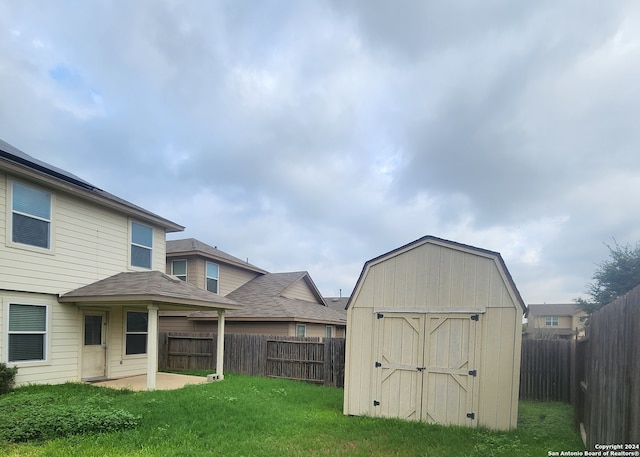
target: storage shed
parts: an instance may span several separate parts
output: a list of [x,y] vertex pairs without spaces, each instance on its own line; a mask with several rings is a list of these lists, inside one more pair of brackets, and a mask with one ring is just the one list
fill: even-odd
[[499,253],[433,237],[427,236],[366,262],[347,306],[347,331],[344,406],[344,414],[405,418],[429,422],[506,430],[517,427],[522,318],[525,305]]

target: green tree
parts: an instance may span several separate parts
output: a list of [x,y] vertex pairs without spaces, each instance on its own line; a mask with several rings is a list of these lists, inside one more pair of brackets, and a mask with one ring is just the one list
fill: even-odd
[[592,278],[594,282],[588,283],[586,292],[591,299],[575,299],[576,304],[587,313],[592,313],[619,297],[623,295],[640,283],[640,243],[633,246],[627,244],[620,246],[614,238],[614,247],[604,243],[609,250],[610,258],[599,264]]

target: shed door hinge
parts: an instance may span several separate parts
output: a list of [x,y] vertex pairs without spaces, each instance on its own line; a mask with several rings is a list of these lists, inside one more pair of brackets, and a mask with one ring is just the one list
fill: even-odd
[[477,370],[472,370],[468,371],[468,374],[471,376],[475,376],[473,377],[477,376]]
[[373,406],[379,406],[380,404],[380,402],[376,400],[373,401]]
[[475,314],[470,316],[471,320],[475,321],[479,321],[479,314]]
[[376,361],[375,363],[375,367],[377,368],[382,366],[381,362]]
[[475,413],[471,412],[472,413],[467,413],[466,417],[467,415],[467,418],[473,419],[471,420],[475,419]]
[[376,315],[377,319],[382,319],[384,316],[384,314],[382,313],[377,313]]

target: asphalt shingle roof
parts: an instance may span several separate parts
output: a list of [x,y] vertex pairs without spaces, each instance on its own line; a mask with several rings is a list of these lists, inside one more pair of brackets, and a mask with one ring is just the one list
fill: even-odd
[[[308,276],[307,272],[270,273],[257,277],[230,293],[227,297],[243,305],[243,309],[227,311],[226,315],[227,319],[237,318],[279,320],[317,321],[342,325],[346,324],[346,312],[341,312],[319,303],[285,297],[281,294],[294,283]],[[198,312],[190,315],[190,319],[217,317],[210,312]]]
[[181,254],[198,254],[215,259],[227,262],[231,264],[246,268],[259,273],[266,273],[266,271],[241,259],[231,255],[215,247],[213,247],[194,238],[186,238],[188,239],[170,240],[166,241],[166,255],[173,256]]
[[60,297],[60,302],[105,302],[150,301],[187,306],[199,306],[217,309],[231,309],[242,308],[238,303],[228,298],[217,295],[159,271],[139,271],[137,272],[124,272],[79,288],[64,294]]
[[573,304],[529,304],[528,307],[528,316],[573,316],[581,311],[577,305]]

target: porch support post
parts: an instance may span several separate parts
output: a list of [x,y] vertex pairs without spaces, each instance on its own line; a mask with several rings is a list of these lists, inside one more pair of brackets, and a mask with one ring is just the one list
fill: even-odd
[[148,322],[147,345],[147,390],[155,390],[156,386],[157,361],[158,355],[158,304],[151,304],[147,306],[148,312]]
[[223,371],[224,353],[224,334],[225,314],[225,310],[218,310],[218,319],[217,342],[217,356],[216,377],[219,381],[224,379]]

